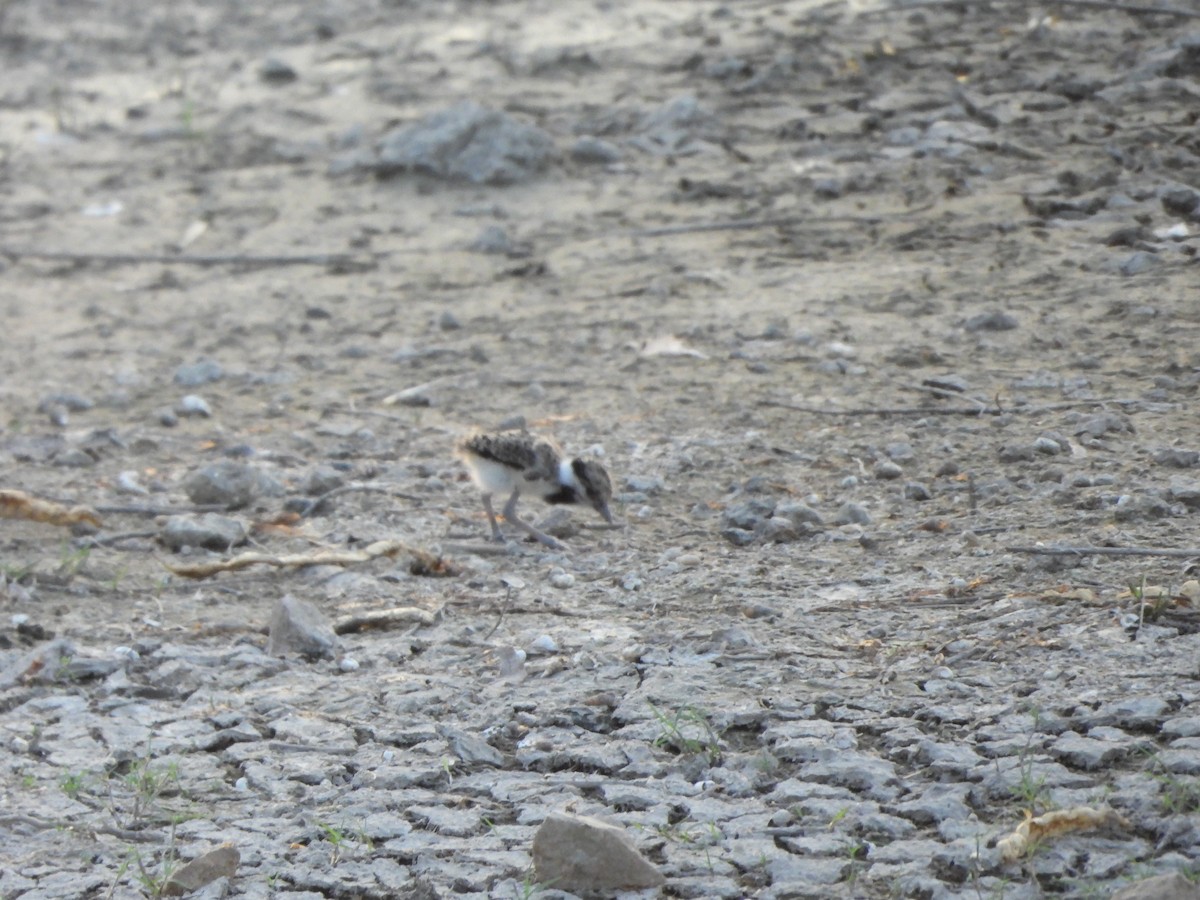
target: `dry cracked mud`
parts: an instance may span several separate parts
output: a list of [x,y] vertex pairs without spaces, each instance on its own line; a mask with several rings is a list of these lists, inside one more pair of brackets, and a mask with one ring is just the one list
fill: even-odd
[[[159,896],[176,867],[228,842],[241,857],[234,873],[198,889],[203,897],[568,897],[531,868],[532,835],[552,811],[597,815],[622,826],[676,897],[1105,897],[1151,876],[1200,873],[1200,594],[1197,241],[1200,224],[1200,25],[1194,12],[1143,14],[1100,3],[522,2],[94,3],[0,2],[0,309],[0,488],[98,512],[100,528],[2,520],[4,632],[0,676],[0,895],[8,899]],[[481,504],[451,449],[461,433],[518,422],[603,458],[616,483],[617,530],[579,509],[564,523],[568,552],[490,543]],[[387,140],[467,101],[531,138],[498,149],[478,183],[437,159],[476,146],[464,131],[418,165],[379,156]],[[427,617],[343,634],[332,658],[268,655],[265,628],[285,594],[315,604],[331,621],[409,606]],[[239,508],[217,510],[249,544],[223,550],[171,549],[166,518],[198,514],[193,475],[220,462],[254,471]],[[427,551],[349,565],[243,569],[191,580],[167,568],[239,554],[351,553],[381,540]],[[1050,836],[1007,860],[997,844],[1027,816],[1080,807],[1113,811],[1109,827]]]

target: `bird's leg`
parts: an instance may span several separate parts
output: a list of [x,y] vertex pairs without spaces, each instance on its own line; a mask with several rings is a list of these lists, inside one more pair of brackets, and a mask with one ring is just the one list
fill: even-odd
[[545,534],[529,523],[523,520],[517,515],[516,508],[519,497],[519,490],[515,490],[504,507],[503,515],[506,521],[520,528],[538,541],[551,549],[560,550],[566,549],[565,545],[550,536]]
[[497,518],[491,503],[492,497],[492,493],[484,493],[482,496],[483,504],[491,526],[492,532],[492,539],[497,542],[501,542],[505,541],[498,525]]

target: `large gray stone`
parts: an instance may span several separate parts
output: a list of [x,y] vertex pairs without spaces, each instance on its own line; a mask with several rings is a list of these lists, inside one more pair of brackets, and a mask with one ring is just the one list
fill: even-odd
[[532,850],[533,861],[538,880],[557,889],[575,892],[607,892],[658,887],[665,883],[665,877],[640,854],[629,837],[621,828],[592,817],[555,812],[547,816],[535,835]]
[[478,184],[508,184],[527,180],[548,165],[554,154],[554,145],[550,135],[541,129],[518,121],[505,113],[466,102],[430,115],[415,123],[398,128],[385,135],[381,143],[378,167],[382,173],[412,171],[454,180],[463,180]]
[[271,655],[278,656],[293,652],[308,657],[320,658],[333,656],[338,640],[330,622],[314,604],[286,594],[277,604],[271,619],[267,652]]

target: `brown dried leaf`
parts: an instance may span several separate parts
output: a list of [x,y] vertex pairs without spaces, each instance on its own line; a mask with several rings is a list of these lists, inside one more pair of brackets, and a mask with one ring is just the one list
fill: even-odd
[[1010,834],[996,843],[1004,862],[1012,862],[1020,858],[1033,846],[1041,842],[1067,833],[1115,825],[1128,830],[1130,822],[1111,808],[1074,807],[1069,809],[1053,811],[1034,818],[1027,811],[1025,820]]
[[36,498],[21,490],[0,490],[0,518],[23,519],[62,526],[68,526],[87,522],[98,528],[102,525],[101,519],[95,511],[85,506],[78,506],[70,508],[60,504]]

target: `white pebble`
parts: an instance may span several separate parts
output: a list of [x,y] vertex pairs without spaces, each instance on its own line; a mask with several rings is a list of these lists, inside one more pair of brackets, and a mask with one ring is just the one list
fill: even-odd
[[944,680],[948,680],[953,678],[954,674],[953,670],[945,666],[940,666],[933,669],[932,674],[931,672],[932,677]]
[[359,670],[360,665],[357,660],[350,657],[342,657],[338,663],[339,669],[344,672],[351,672]]
[[529,646],[530,650],[541,653],[554,653],[558,651],[558,645],[552,637],[548,635],[541,635],[532,641]]
[[234,784],[234,789],[243,793],[249,789],[247,777],[239,777]]
[[627,591],[637,591],[643,586],[643,580],[635,573],[629,573],[622,579],[621,586]]
[[140,655],[134,648],[122,645],[114,648],[112,652],[115,657],[131,661],[139,659]]
[[382,752],[382,760],[389,763],[394,761],[396,755],[394,750],[388,749]]
[[25,625],[31,620],[29,614],[19,613],[11,616],[11,624],[15,627],[19,627]]
[[561,571],[551,572],[549,579],[551,585],[556,588],[563,589],[569,588],[573,586],[575,582],[574,576],[569,573]]
[[14,737],[10,742],[9,746],[12,753],[17,754],[24,754],[28,752],[29,748],[29,743],[24,738],[18,737]]

